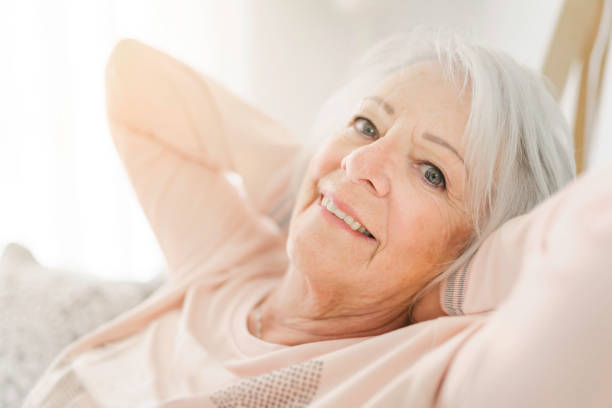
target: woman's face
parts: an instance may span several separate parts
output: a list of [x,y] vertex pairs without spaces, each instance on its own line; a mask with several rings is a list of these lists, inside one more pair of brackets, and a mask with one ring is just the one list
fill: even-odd
[[443,77],[441,68],[434,62],[422,62],[409,67],[406,71],[391,76],[363,101],[343,129],[331,137],[312,159],[300,190],[292,216],[287,246],[292,268],[300,273],[321,300],[347,310],[406,306],[409,297],[421,288],[461,252],[472,230],[464,199],[467,171],[463,161],[464,152],[461,139],[470,111],[469,88],[460,101],[457,87]]

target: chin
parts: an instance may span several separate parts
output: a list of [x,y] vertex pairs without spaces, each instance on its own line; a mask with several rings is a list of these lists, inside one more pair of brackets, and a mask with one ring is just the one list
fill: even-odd
[[297,216],[294,223],[290,227],[286,246],[286,250],[291,268],[298,271],[302,275],[310,277],[316,281],[329,283],[335,280],[341,281],[346,278],[347,271],[356,269],[360,262],[354,258],[355,248],[338,240],[338,235],[332,231],[319,219],[318,208],[309,208]]
[[304,213],[297,213],[290,227],[286,247],[288,257],[292,266],[300,268],[307,263],[311,263],[317,259],[321,258],[323,254],[323,249],[322,240],[315,235],[308,224],[304,222],[303,217]]
[[[324,268],[326,263],[330,261],[329,253],[326,251],[330,248],[325,244],[326,239],[319,234],[315,226],[308,222],[298,215],[294,223],[291,225],[286,245],[288,257],[291,265],[295,268],[305,271],[315,268],[320,270]],[[300,215],[305,215],[305,212]]]

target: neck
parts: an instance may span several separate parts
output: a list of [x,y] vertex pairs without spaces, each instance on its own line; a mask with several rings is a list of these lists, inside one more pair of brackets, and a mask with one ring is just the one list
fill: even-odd
[[260,319],[256,318],[257,313],[252,312],[249,318],[249,327],[252,333],[256,333],[256,326],[260,320],[260,338],[269,342],[291,346],[311,342],[345,338],[366,337],[385,333],[407,325],[408,321],[407,305],[389,300],[370,305],[363,303],[353,303],[345,301],[342,293],[336,293],[332,290],[321,290],[298,274],[288,270],[280,284],[257,307],[260,313]]

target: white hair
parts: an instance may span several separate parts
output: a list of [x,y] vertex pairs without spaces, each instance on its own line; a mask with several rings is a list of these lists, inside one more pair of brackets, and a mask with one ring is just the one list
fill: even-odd
[[330,97],[319,112],[305,156],[309,158],[315,147],[325,138],[334,134],[347,123],[355,106],[388,76],[418,62],[431,60],[438,61],[445,74],[460,87],[461,92],[471,89],[471,111],[462,140],[465,150],[465,163],[470,172],[467,182],[465,197],[473,219],[474,232],[461,255],[449,264],[423,288],[411,297],[411,307],[432,287],[466,264],[484,240],[507,220],[527,212],[575,177],[575,166],[572,139],[568,124],[551,91],[552,87],[547,79],[532,70],[518,64],[514,59],[502,52],[470,42],[447,30],[418,27],[407,34],[393,36],[375,45],[357,64],[355,72],[345,86]]

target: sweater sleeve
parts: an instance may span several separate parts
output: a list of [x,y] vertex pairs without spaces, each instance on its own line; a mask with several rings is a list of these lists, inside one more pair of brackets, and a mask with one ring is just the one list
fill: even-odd
[[[250,212],[269,217],[278,222],[288,215],[277,211],[279,201],[285,200],[293,173],[293,165],[301,147],[297,139],[278,123],[236,96],[215,81],[164,53],[133,39],[123,39],[112,50],[106,66],[106,92],[107,112],[111,134],[135,192],[165,256],[171,272],[181,269],[192,257],[204,258],[225,243],[230,235],[251,217]],[[228,181],[227,173],[236,173],[241,177],[245,195]]]
[[[468,260],[464,266],[443,280],[440,285],[439,299],[441,308],[446,315],[460,315],[481,313],[493,310],[506,298],[516,281],[523,257],[515,253],[524,254],[525,237],[529,223],[525,221],[526,215],[512,218],[487,238],[475,254]],[[506,252],[503,248],[514,248],[516,252]]]
[[495,274],[512,274],[517,277],[506,298],[480,329],[476,330],[455,355],[440,389],[439,406],[444,407],[541,407],[612,406],[612,391],[609,386],[612,355],[609,347],[612,336],[612,295],[612,259],[609,252],[612,247],[612,164],[600,169],[588,172],[513,224],[505,232],[505,236],[487,247],[483,257],[502,260],[485,262],[496,267]]

